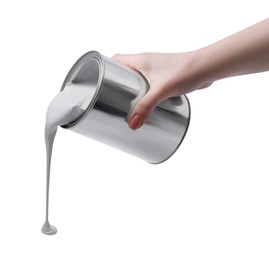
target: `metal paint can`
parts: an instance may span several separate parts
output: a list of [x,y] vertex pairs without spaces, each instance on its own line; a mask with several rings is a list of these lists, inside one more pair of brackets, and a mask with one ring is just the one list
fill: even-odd
[[61,91],[68,85],[70,87],[83,86],[89,89],[89,99],[84,113],[75,121],[62,127],[98,141],[140,158],[150,163],[160,163],[166,160],[175,153],[185,136],[190,122],[190,105],[186,96],[170,98],[161,103],[156,107],[148,121],[140,128],[134,131],[129,128],[127,122],[128,116],[135,105],[147,92],[149,88],[149,84],[142,74],[114,61],[95,51],[90,51],[82,56],[72,67],[66,77],[62,86]]

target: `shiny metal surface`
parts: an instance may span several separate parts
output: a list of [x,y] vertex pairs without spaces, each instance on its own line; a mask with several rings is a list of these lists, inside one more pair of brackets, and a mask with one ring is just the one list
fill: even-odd
[[184,138],[188,128],[190,120],[190,107],[189,102],[186,96],[168,99],[157,106],[149,120],[139,129],[135,131],[131,130],[128,126],[127,121],[128,116],[136,102],[145,95],[149,87],[147,81],[141,74],[106,57],[97,52],[93,51],[85,54],[75,63],[69,72],[64,82],[61,91],[67,85],[74,87],[78,85],[82,85],[89,88],[89,98],[86,110],[82,117],[76,121],[62,127],[99,141],[152,163],[161,163],[170,157],[177,149]]

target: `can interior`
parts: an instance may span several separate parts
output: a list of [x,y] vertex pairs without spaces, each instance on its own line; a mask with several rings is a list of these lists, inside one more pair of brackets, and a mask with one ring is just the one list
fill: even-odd
[[77,123],[83,116],[87,110],[91,109],[94,104],[97,97],[97,93],[100,85],[100,64],[99,60],[93,57],[88,58],[86,59],[82,59],[77,62],[72,68],[69,73],[65,81],[65,85],[63,89],[67,87],[72,87],[86,88],[85,97],[82,102],[80,106],[80,112],[76,119],[76,120],[63,127],[69,127]]
[[97,60],[93,58],[90,58],[81,64],[75,71],[72,78],[71,77],[71,82],[67,85],[74,87],[78,86],[80,87],[84,87],[88,89],[88,94],[87,98],[85,102],[83,102],[87,109],[88,105],[89,106],[93,99],[96,92],[99,80],[99,64]]

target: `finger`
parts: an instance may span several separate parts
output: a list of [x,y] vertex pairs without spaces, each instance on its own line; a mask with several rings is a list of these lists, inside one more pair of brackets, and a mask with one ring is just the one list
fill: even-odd
[[152,91],[149,91],[136,105],[133,110],[130,116],[129,117],[128,123],[130,128],[134,130],[138,129],[139,128],[145,123],[152,113],[154,109],[158,104],[159,102],[159,96]]

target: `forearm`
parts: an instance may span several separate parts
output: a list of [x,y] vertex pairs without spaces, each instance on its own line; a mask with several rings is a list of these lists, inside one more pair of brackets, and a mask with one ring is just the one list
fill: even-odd
[[265,20],[237,33],[211,45],[196,51],[197,59],[197,63],[196,65],[201,77],[206,81],[213,82],[217,80],[229,77],[260,72],[267,71],[269,70],[269,19]]

